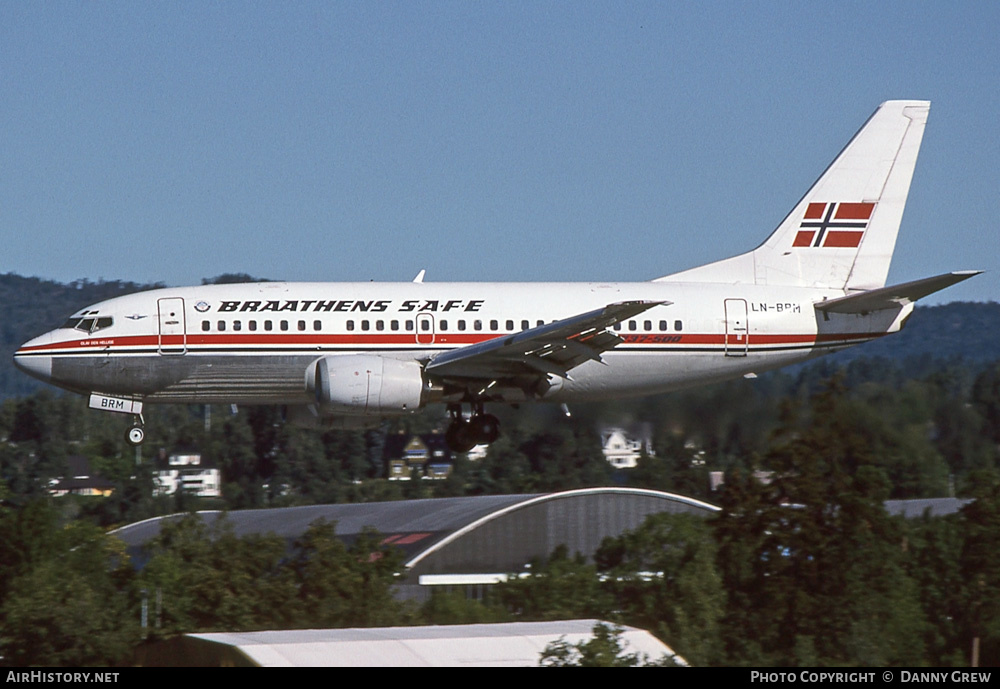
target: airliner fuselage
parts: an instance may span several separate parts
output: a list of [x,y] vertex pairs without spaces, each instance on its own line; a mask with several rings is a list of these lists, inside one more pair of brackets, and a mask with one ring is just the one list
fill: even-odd
[[[25,344],[16,355],[19,366],[44,379],[71,390],[140,397],[149,402],[269,404],[304,405],[317,401],[306,380],[307,369],[319,356],[372,353],[387,358],[425,363],[443,352],[524,331],[613,303],[634,301],[663,302],[610,328],[623,341],[599,361],[585,361],[565,378],[554,376],[540,399],[572,401],[657,393],[685,386],[755,373],[803,360],[894,331],[906,313],[839,314],[825,320],[812,304],[844,294],[823,289],[648,283],[263,283],[162,289],[117,298],[80,310],[61,327]],[[445,389],[428,380],[424,392],[424,402],[442,401]]]

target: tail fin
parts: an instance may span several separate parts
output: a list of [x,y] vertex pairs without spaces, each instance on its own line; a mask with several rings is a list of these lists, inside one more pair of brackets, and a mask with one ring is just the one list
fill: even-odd
[[763,244],[749,253],[658,279],[658,281],[724,282],[734,284],[757,284],[826,287],[838,289],[871,289],[884,286],[930,106],[928,101],[888,101],[880,106],[817,181]]

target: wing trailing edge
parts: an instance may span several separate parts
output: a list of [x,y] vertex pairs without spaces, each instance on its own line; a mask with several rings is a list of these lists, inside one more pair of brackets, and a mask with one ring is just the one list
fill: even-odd
[[480,343],[441,353],[428,362],[425,369],[428,374],[444,378],[499,380],[520,375],[539,375],[552,374],[566,379],[571,369],[589,360],[601,362],[601,354],[620,344],[624,340],[606,329],[656,306],[670,305],[669,301],[630,301],[610,304],[600,309],[573,316],[507,336],[502,336]]

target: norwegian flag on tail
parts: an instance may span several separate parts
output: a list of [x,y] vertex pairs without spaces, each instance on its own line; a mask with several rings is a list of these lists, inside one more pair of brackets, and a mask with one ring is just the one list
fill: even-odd
[[875,203],[829,203],[817,202],[808,204],[803,220],[793,242],[793,247],[858,248],[871,217]]

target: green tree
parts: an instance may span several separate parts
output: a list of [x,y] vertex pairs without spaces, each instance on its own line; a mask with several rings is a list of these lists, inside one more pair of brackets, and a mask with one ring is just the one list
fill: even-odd
[[[917,598],[917,588],[903,568],[903,534],[900,523],[886,513],[882,504],[889,491],[889,483],[876,455],[869,428],[858,428],[853,408],[837,381],[812,399],[808,423],[801,424],[790,413],[765,460],[774,473],[771,484],[759,487],[737,486],[736,493],[725,496],[722,514],[717,521],[727,584],[732,587],[731,603],[749,605],[753,619],[730,606],[726,638],[750,634],[753,642],[742,649],[729,647],[738,662],[786,664],[846,663],[870,665],[917,664],[923,659],[925,623]],[[733,561],[740,536],[754,549],[740,552],[747,561]]]
[[263,535],[235,536],[228,520],[221,519],[209,528],[197,514],[188,514],[179,519],[163,523],[160,534],[149,547],[151,557],[142,574],[141,584],[153,599],[162,601],[162,609],[154,611],[153,626],[163,634],[193,631],[247,630],[288,626],[296,617],[296,588],[291,573],[284,568],[286,545],[282,538]]
[[384,543],[375,531],[365,530],[349,548],[336,536],[335,525],[319,519],[296,541],[294,553],[288,565],[294,570],[297,589],[298,606],[301,611],[300,623],[319,627],[380,626],[402,623],[406,613],[403,607],[392,595],[392,589],[402,569],[402,552]]
[[445,625],[504,622],[509,620],[509,616],[503,608],[467,598],[465,594],[460,592],[432,591],[431,597],[420,607],[420,620],[422,624]]
[[965,614],[965,634],[966,648],[971,648],[973,641],[979,639],[979,664],[984,666],[997,664],[1000,660],[1000,476],[994,472],[981,471],[976,474],[977,484],[973,501],[961,510],[961,523],[965,537],[959,561],[962,580],[966,591]]
[[927,622],[925,637],[926,657],[928,664],[936,666],[960,666],[968,664],[966,589],[960,562],[966,532],[961,515],[933,516],[928,513],[918,518],[909,520],[906,531],[905,549],[907,554],[906,563],[908,574],[918,587],[918,595]]
[[596,623],[593,629],[594,635],[592,639],[574,644],[568,643],[564,637],[547,645],[540,657],[539,665],[543,667],[633,667],[646,665],[667,666],[675,666],[674,660],[665,656],[657,660],[651,661],[646,654],[634,653],[627,653],[627,644],[622,638],[623,630],[618,626],[613,627],[604,623]]
[[701,516],[663,513],[651,516],[637,529],[614,539],[606,539],[595,555],[595,561],[616,601],[616,607],[630,624],[652,630],[693,665],[709,665],[721,661],[721,621],[725,612],[726,596],[716,564],[716,546],[709,526]]
[[505,582],[498,585],[497,598],[511,613],[525,620],[554,620],[592,617],[605,619],[611,615],[613,600],[602,586],[595,566],[587,563],[581,554],[570,558],[567,547],[560,544],[548,559],[531,563],[530,570],[525,576],[513,575]]
[[78,522],[59,528],[50,510],[40,521],[33,520],[30,529],[17,530],[20,540],[43,535],[42,544],[32,544],[31,549],[18,548],[21,557],[13,570],[17,572],[3,587],[4,596],[0,605],[0,656],[13,665],[81,666],[112,665],[125,662],[139,637],[135,604],[128,594],[132,571],[122,543],[93,526]]

